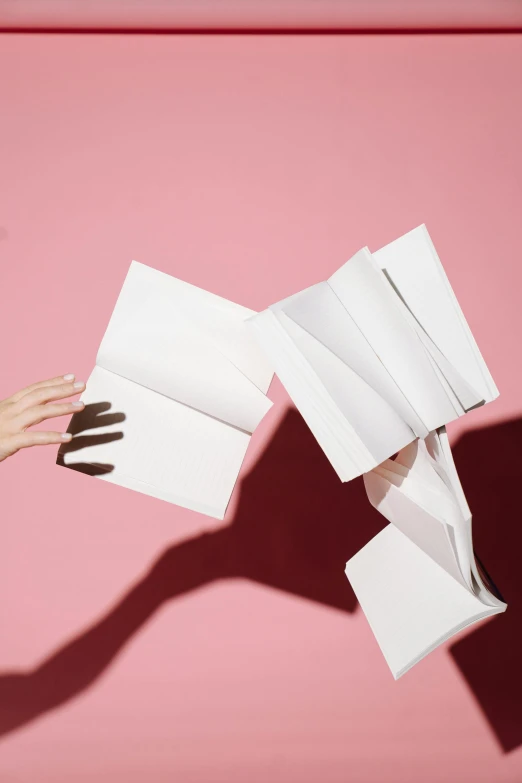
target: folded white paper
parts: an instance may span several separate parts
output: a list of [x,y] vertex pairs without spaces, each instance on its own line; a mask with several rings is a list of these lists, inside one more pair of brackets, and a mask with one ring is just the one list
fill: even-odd
[[101,478],[218,518],[223,518],[252,434],[271,404],[266,395],[274,368],[343,482],[362,474],[370,502],[390,523],[346,564],[347,575],[396,679],[432,650],[466,626],[507,609],[475,560],[472,543],[471,516],[454,464],[444,425],[499,394],[466,322],[424,225],[373,254],[365,247],[328,279],[257,313],[133,261],[96,357],[96,365],[82,397],[88,408],[72,419],[73,440],[61,448],[59,461],[72,469],[90,465]]
[[424,438],[432,431],[497,396],[498,391],[468,327],[425,226],[421,226],[373,254],[364,247],[325,282],[319,283],[274,305],[251,318],[249,322],[268,358],[342,481],[347,481],[373,468],[417,438]]
[[396,679],[444,641],[472,623],[505,610],[507,605],[487,587],[473,553],[470,512],[454,464],[444,427],[405,447],[394,460],[388,460],[363,477],[370,503],[391,522],[346,564],[346,573],[391,670]]
[[[74,441],[61,449],[60,459],[67,467],[81,464],[113,466],[112,470],[100,473],[99,477],[221,519],[224,515],[252,433],[272,404],[266,395],[273,373],[245,323],[253,311],[139,263],[132,262],[97,355],[96,365],[81,399],[87,404],[109,402],[111,411],[124,413],[124,421],[93,429],[91,440],[84,431],[85,447],[78,449]],[[124,436],[112,439],[110,434],[120,431]]]

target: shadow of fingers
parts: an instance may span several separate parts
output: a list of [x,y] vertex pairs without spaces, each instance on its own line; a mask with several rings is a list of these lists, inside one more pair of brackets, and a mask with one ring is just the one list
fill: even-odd
[[[111,403],[107,401],[87,404],[84,409],[73,416],[69,424],[68,431],[73,437],[71,441],[61,446],[57,456],[57,464],[93,477],[113,472],[116,467],[112,464],[100,461],[93,456],[93,461],[85,461],[85,451],[92,447],[101,446],[123,439],[124,435],[123,431],[96,432],[96,431],[126,421],[126,415],[122,412],[108,412],[111,408]],[[70,462],[65,455],[84,450],[83,459],[77,462]]]

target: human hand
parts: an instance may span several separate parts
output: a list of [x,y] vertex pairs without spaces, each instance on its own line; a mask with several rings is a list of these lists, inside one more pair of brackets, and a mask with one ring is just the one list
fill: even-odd
[[57,444],[70,441],[72,437],[71,433],[50,431],[27,431],[27,429],[48,419],[74,413],[84,408],[84,403],[80,401],[56,403],[67,397],[78,394],[84,390],[85,382],[76,381],[73,373],[32,384],[0,402],[0,462],[21,449],[35,445]]

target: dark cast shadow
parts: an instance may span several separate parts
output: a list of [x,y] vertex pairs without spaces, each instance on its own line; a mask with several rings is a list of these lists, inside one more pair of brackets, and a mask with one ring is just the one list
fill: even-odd
[[477,627],[450,648],[450,653],[472,692],[504,752],[509,752],[522,744],[522,577],[521,573],[522,527],[521,499],[522,495],[522,418],[490,426],[464,434],[454,448],[455,461],[473,516],[473,535],[475,548],[483,560],[508,605],[506,612]]
[[57,460],[58,465],[93,476],[113,472],[115,465],[104,463],[65,462],[66,455],[80,450],[87,447],[112,442],[124,438],[123,431],[113,431],[106,433],[96,433],[95,430],[103,427],[120,423],[127,419],[123,412],[108,412],[111,408],[111,402],[102,402],[87,404],[83,410],[75,414],[71,419],[67,431],[73,435],[73,439],[69,442],[62,445],[58,451]]
[[347,613],[353,612],[358,604],[344,572],[345,562],[387,523],[368,503],[361,479],[342,484],[300,416],[292,409],[287,412],[257,463],[241,482],[237,511],[229,526],[184,541],[166,549],[147,572],[127,593],[122,600],[93,625],[53,652],[33,670],[0,673],[0,734],[7,734],[74,698],[96,681],[121,650],[165,602],[220,579],[245,578]]

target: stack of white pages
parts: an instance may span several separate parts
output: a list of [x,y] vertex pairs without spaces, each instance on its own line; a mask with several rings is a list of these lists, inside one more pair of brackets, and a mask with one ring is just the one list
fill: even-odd
[[101,427],[82,433],[84,448],[77,449],[74,441],[61,449],[60,461],[67,466],[99,465],[101,478],[218,518],[223,518],[252,434],[272,404],[266,394],[273,376],[272,368],[258,347],[246,323],[253,311],[139,263],[132,262],[96,358],[96,366],[89,378],[82,399],[86,404],[108,402],[111,411],[124,413],[124,421]]
[[[448,444],[445,425],[499,394],[457,301],[425,226],[421,226],[376,252],[362,249],[329,278],[257,313],[133,261],[97,354],[96,365],[82,397],[88,408],[73,418],[72,431],[79,434],[61,449],[59,460],[68,467],[93,466],[100,478],[223,519],[252,434],[271,405],[266,395],[275,369],[342,482],[363,474],[369,500],[390,523],[346,564],[346,573],[396,679],[433,649],[466,626],[507,608],[474,558],[470,514]],[[117,416],[88,418],[89,403],[92,410],[109,410]]]
[[369,471],[418,437],[422,438],[475,407],[495,398],[499,394],[452,290],[425,226],[421,226],[373,254],[364,247],[327,280],[281,301],[251,319],[251,325],[270,362],[343,482]]
[[471,531],[471,516],[454,466],[444,425],[499,394],[462,312],[425,226],[421,226],[376,252],[362,249],[327,280],[289,297],[250,319],[251,326],[280,378],[341,480],[346,482],[363,473],[369,500],[391,523],[349,561],[345,570],[395,678],[399,677],[425,655],[465,626],[507,608],[486,586],[474,558]]
[[477,567],[472,546],[471,515],[454,464],[445,429],[441,428],[423,440],[417,440],[363,477],[371,504],[391,522],[347,563],[346,573],[390,668],[396,679],[441,643],[470,624],[506,610],[506,604],[486,586],[484,573]]

